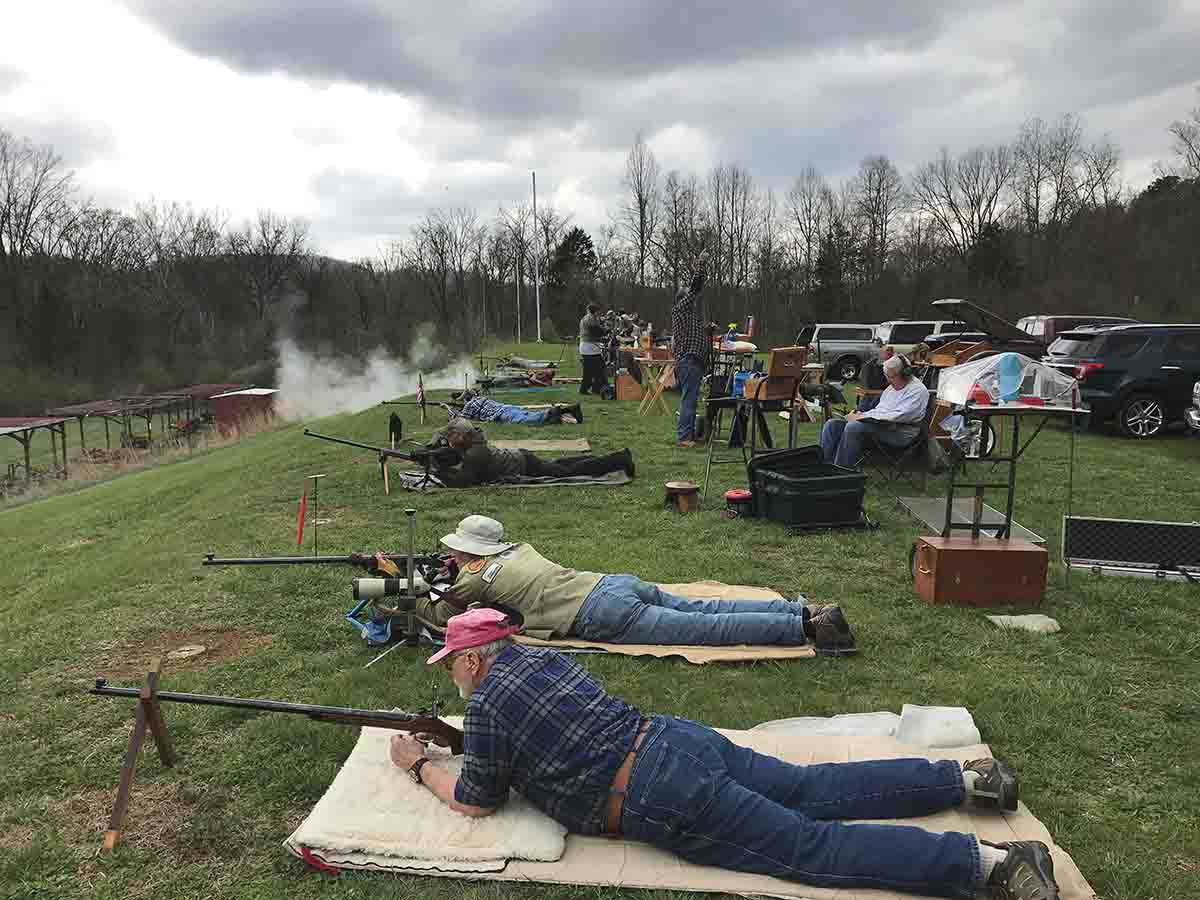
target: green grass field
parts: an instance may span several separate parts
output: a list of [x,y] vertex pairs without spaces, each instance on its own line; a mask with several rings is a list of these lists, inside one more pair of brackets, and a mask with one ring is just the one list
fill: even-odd
[[[296,506],[308,474],[324,472],[316,511],[321,552],[407,548],[403,508],[417,508],[418,547],[428,549],[464,515],[478,511],[501,519],[510,535],[578,568],[672,581],[708,578],[804,591],[818,601],[842,603],[857,630],[857,658],[698,668],[682,662],[580,657],[612,690],[642,707],[736,728],[773,718],[899,709],[904,702],[968,706],[988,743],[1022,771],[1024,797],[1106,900],[1200,898],[1200,850],[1196,797],[1200,795],[1200,651],[1196,587],[1128,579],[1066,578],[1056,564],[1042,611],[1060,620],[1064,632],[1048,637],[998,631],[976,611],[923,605],[908,581],[906,555],[918,530],[874,480],[866,504],[882,529],[791,536],[772,523],[725,521],[719,492],[742,478],[737,465],[718,469],[706,512],[683,518],[662,511],[663,481],[703,477],[704,453],[674,448],[672,419],[637,417],[635,404],[585,400],[586,424],[541,429],[533,437],[587,436],[598,451],[633,448],[639,477],[625,488],[384,495],[372,454],[304,438],[300,424],[251,437],[234,446],[1,512],[0,745],[7,787],[0,794],[0,897],[178,898],[617,897],[615,890],[458,882],[365,874],[331,878],[308,871],[279,846],[320,797],[356,740],[353,729],[292,718],[173,706],[166,713],[182,762],[166,771],[149,750],[138,768],[126,845],[111,859],[95,855],[114,792],[134,705],[84,693],[96,675],[132,685],[153,654],[188,643],[205,643],[210,654],[166,665],[164,685],[172,689],[368,707],[413,707],[429,701],[432,682],[421,651],[397,650],[367,672],[362,667],[374,654],[340,618],[350,606],[350,568],[207,569],[198,565],[205,550],[235,555],[295,553]],[[1085,434],[1077,446],[1076,513],[1164,520],[1194,520],[1200,442],[1178,437],[1136,444],[1103,434]],[[1017,521],[1045,536],[1055,560],[1066,492],[1068,434],[1049,427],[1030,449],[1018,475]],[[320,421],[320,431],[383,443],[388,407]],[[439,675],[438,690],[451,715],[463,711],[453,687]],[[511,395],[523,404],[573,396],[564,392]],[[531,436],[529,428],[489,427],[492,437]],[[402,409],[407,432],[419,437],[415,411]],[[817,426],[806,425],[801,442],[815,441]],[[445,417],[432,411],[426,434]]]

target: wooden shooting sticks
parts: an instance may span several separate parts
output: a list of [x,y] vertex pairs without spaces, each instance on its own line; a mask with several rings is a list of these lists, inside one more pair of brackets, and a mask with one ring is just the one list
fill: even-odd
[[152,734],[160,760],[165,767],[173,767],[177,758],[163,720],[157,697],[157,691],[162,660],[160,656],[153,663],[146,675],[146,680],[140,691],[135,710],[134,725],[124,759],[117,793],[107,829],[100,849],[100,853],[110,853],[115,850],[122,838],[124,821],[128,809],[136,765],[148,729]]

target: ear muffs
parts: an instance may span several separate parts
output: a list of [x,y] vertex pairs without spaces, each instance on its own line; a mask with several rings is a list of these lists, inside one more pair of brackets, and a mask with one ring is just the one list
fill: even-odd
[[902,354],[898,354],[898,355],[902,362],[901,374],[906,377],[913,377],[915,373],[913,366],[909,358]]

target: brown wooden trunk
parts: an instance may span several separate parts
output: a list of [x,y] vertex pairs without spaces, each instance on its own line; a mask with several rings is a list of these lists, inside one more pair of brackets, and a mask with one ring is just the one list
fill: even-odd
[[928,603],[983,607],[1013,604],[1040,604],[1044,595],[1048,565],[1048,554],[1044,548],[1026,541],[962,537],[947,538],[929,536],[918,538],[914,566],[917,593]]

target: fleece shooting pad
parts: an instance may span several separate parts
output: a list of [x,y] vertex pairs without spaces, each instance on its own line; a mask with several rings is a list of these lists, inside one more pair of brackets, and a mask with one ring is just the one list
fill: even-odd
[[[623,471],[615,471],[602,476],[581,476],[547,477],[520,476],[517,480],[473,485],[463,490],[488,489],[536,488],[560,486],[618,486],[630,483],[634,480]],[[405,489],[427,492],[449,489],[434,476],[427,478],[421,472],[405,472],[399,474],[396,479]]]
[[[534,855],[537,827],[524,822],[511,826],[515,836],[503,836],[492,851],[474,845],[471,852],[479,861],[463,865],[449,860],[412,860],[413,829],[426,812],[404,799],[419,796],[413,792],[391,794],[387,802],[397,804],[386,810],[374,809],[372,817],[386,812],[392,828],[389,852],[352,850],[357,838],[340,824],[359,821],[358,806],[375,807],[371,783],[361,782],[349,759],[328,793],[284,846],[292,853],[338,869],[381,871],[468,879],[708,892],[778,897],[793,900],[910,900],[914,895],[882,890],[818,888],[767,876],[742,873],[689,863],[666,851],[619,838],[566,836],[562,857],[548,862],[514,858],[513,844],[521,843],[515,854]],[[884,737],[787,736],[765,731],[721,731],[733,742],[796,764],[921,757],[964,761],[992,755],[986,744],[934,751],[918,748]],[[929,816],[890,821],[934,830],[974,833],[988,841],[1039,840],[1050,846],[1062,900],[1095,900],[1096,895],[1068,854],[1054,843],[1049,831],[1022,803],[1016,812],[1003,814],[957,808]],[[526,805],[522,817],[546,817]],[[345,784],[335,793],[334,789],[349,769]],[[382,745],[373,751],[378,756],[385,754]],[[395,779],[408,778],[397,770]]]
[[508,440],[489,440],[490,445],[499,449],[516,450],[526,450],[534,452],[556,451],[571,452],[587,452],[591,449],[589,441],[584,438],[578,439],[530,439]]
[[[705,664],[713,662],[746,662],[764,660],[806,659],[817,656],[813,646],[753,645],[709,646],[681,645],[623,644],[589,641],[572,638],[545,640],[520,635],[517,640],[532,646],[543,646],[561,649],[586,649],[631,656],[680,657],[694,664]],[[729,599],[772,600],[784,599],[778,592],[760,587],[724,584],[713,580],[688,583],[658,585],[665,592],[696,599]]]

